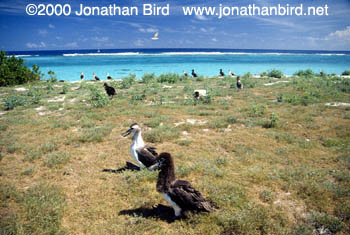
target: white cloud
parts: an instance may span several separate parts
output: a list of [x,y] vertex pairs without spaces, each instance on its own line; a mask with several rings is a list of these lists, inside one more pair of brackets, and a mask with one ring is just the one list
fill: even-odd
[[345,40],[350,40],[350,26],[348,26],[343,30],[338,30],[329,34],[326,38],[326,40],[335,39],[337,39],[347,41]]
[[56,28],[55,27],[54,25],[50,24],[47,26],[52,29]]
[[54,37],[57,39],[55,40],[61,40],[63,38],[59,36]]
[[217,39],[216,38],[212,38],[213,43],[214,42],[217,42]]
[[77,45],[78,47],[77,42],[69,42],[71,43],[67,43],[63,46],[71,48],[73,47],[77,47]]
[[136,41],[134,41],[134,45],[140,47],[144,45],[144,41],[139,39]]
[[43,36],[47,35],[48,31],[44,29],[39,29],[38,31],[39,35]]
[[195,18],[199,20],[205,21],[206,20],[210,20],[208,18],[202,15],[195,15]]
[[202,26],[200,29],[201,32],[208,33],[213,33],[215,31],[215,27],[203,28]]
[[93,41],[101,42],[105,42],[109,41],[109,37],[96,37],[98,36],[91,38]]
[[158,32],[158,30],[154,28],[140,28],[138,29],[140,32],[147,33],[153,33]]
[[42,48],[46,47],[46,44],[43,42],[38,43],[40,44],[32,43],[28,42],[27,44],[26,42],[26,46],[29,48]]

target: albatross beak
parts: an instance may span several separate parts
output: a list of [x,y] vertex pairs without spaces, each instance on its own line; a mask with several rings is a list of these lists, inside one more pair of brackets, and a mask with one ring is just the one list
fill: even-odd
[[133,129],[131,127],[130,129],[123,133],[122,136],[125,137],[127,136],[131,133]]

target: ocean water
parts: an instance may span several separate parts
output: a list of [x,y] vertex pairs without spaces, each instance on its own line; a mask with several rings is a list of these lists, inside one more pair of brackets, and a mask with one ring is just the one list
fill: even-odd
[[158,75],[169,72],[181,74],[185,71],[190,74],[191,70],[194,69],[198,75],[209,76],[213,76],[218,75],[220,67],[227,75],[230,69],[236,74],[243,74],[249,72],[253,74],[258,74],[273,69],[278,69],[288,76],[301,69],[311,69],[315,72],[322,72],[340,74],[345,70],[350,70],[350,51],[308,51],[264,50],[239,50],[217,49],[121,49],[99,50],[40,51],[9,52],[10,55],[16,55],[23,58],[27,67],[36,64],[40,66],[40,71],[44,73],[47,78],[47,72],[51,70],[54,71],[58,78],[68,81],[75,81],[80,80],[80,74],[82,71],[85,75],[85,79],[92,79],[93,72],[102,79],[106,79],[107,72],[114,78],[119,79],[126,76],[130,73],[135,73],[137,78],[141,78],[145,73],[154,73]]

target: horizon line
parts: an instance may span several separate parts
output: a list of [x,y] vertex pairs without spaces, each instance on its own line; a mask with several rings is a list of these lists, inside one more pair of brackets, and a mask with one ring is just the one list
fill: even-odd
[[189,50],[193,49],[198,50],[250,50],[254,51],[255,50],[276,51],[306,51],[313,52],[311,51],[326,52],[345,52],[350,53],[350,50],[325,50],[297,49],[253,49],[243,48],[245,49],[239,48],[241,49],[235,48],[193,48],[185,47],[183,48],[179,47],[173,48],[168,47],[164,48],[108,48],[102,49],[98,48],[86,49],[87,48],[79,49],[56,49],[40,50],[42,49],[36,50],[9,50],[1,49],[2,51],[9,52],[36,52],[40,51],[43,52],[64,51],[74,51],[95,50],[125,50],[164,50],[168,49],[175,50]]

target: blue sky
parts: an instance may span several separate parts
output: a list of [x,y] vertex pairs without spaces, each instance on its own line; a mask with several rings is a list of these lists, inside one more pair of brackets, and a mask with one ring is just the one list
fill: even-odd
[[[0,38],[0,49],[9,51],[16,50],[43,50],[129,48],[221,48],[244,49],[290,49],[313,50],[350,50],[350,0],[210,0],[206,1],[198,0],[157,0],[137,0],[132,1],[126,0],[105,1],[101,0],[67,0],[63,1],[55,0],[0,0],[0,27],[2,34]],[[80,3],[89,6],[103,6],[115,3],[121,6],[140,6],[145,3],[156,3],[160,5],[170,4],[170,16],[91,16],[87,17],[81,16],[28,16],[25,12],[25,8],[28,3],[43,4],[69,3],[73,10],[78,10]],[[260,6],[270,6],[279,4],[299,5],[303,3],[305,7],[312,5],[319,6],[327,4],[329,16],[231,16],[220,19],[216,17],[208,17],[184,16],[182,12],[182,6],[219,6],[220,3],[229,6],[242,6],[255,3]],[[155,32],[159,32],[159,40],[150,40]]]

